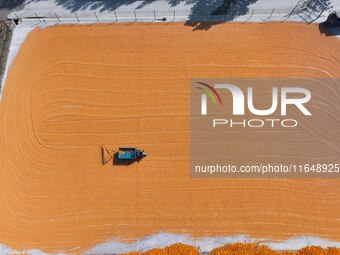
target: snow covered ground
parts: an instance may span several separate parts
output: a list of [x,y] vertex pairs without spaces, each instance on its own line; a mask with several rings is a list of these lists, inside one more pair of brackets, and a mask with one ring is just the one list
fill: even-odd
[[[316,246],[320,246],[324,248],[331,247],[340,247],[340,242],[332,242],[324,239],[307,236],[292,238],[288,240],[280,242],[272,242],[267,240],[250,238],[248,235],[241,235],[225,237],[213,237],[193,238],[189,236],[172,234],[173,233],[158,233],[160,234],[151,235],[128,244],[118,239],[113,240],[105,243],[99,244],[85,252],[84,255],[106,255],[126,253],[134,251],[141,251],[143,252],[155,248],[162,248],[175,243],[180,243],[197,246],[203,252],[208,252],[215,248],[228,244],[240,242],[245,242],[249,243],[254,242],[259,242],[266,245],[275,250],[297,250],[307,246],[315,245]],[[62,251],[52,254],[36,249],[37,250],[27,250],[26,253],[34,255],[66,255],[68,254]],[[15,251],[4,245],[0,245],[0,254],[14,254],[19,253],[19,251]]]
[[294,238],[281,242],[273,242],[260,239],[255,239],[245,235],[241,235],[225,237],[215,237],[213,238],[209,237],[199,238],[195,239],[187,236],[168,233],[162,233],[154,235],[142,239],[132,244],[124,244],[118,240],[114,240],[106,243],[100,244],[84,253],[88,255],[97,254],[103,254],[103,255],[115,253],[125,253],[133,251],[146,251],[157,247],[161,248],[176,243],[183,243],[199,247],[202,252],[208,252],[215,248],[228,244],[240,242],[245,242],[249,243],[254,242],[260,242],[267,245],[271,248],[277,250],[297,250],[307,246],[313,245],[320,246],[325,248],[330,247],[340,247],[340,242],[331,242],[324,239],[312,237],[304,237]]

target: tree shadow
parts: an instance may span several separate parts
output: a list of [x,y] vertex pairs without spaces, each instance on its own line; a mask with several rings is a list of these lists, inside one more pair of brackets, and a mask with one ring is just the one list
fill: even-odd
[[303,21],[308,24],[312,23],[319,18],[325,12],[331,9],[334,6],[331,6],[331,1],[329,0],[299,0],[296,5],[292,12],[288,15],[296,15],[300,17],[302,21]]
[[249,13],[249,6],[258,0],[245,0],[241,1],[237,0],[213,0],[211,1],[197,0],[191,9],[188,21],[184,24],[194,27],[194,30],[206,30],[210,29],[214,25],[215,25],[234,20],[238,17]]
[[[200,29],[205,30],[209,29],[212,25],[230,21],[241,15],[247,14],[249,5],[256,2],[258,0],[208,0],[210,1],[202,0],[166,0],[170,6],[175,7],[183,2],[186,4],[193,4],[189,18],[185,25],[194,26],[195,30]],[[66,9],[72,12],[78,12],[84,10],[94,10],[99,12],[116,10],[120,7],[129,5],[138,2],[139,4],[135,9],[140,9],[158,0],[101,0],[96,1],[90,0],[55,0],[56,3]],[[37,2],[43,0],[27,0],[27,4]]]
[[[232,21],[241,16],[247,15],[251,18],[245,21],[251,20],[252,15],[249,7],[258,0],[165,0],[170,6],[175,7],[180,4],[191,4],[192,6],[188,19],[185,25],[193,27],[193,30],[208,30],[214,25],[230,21]],[[138,3],[136,9],[140,9],[158,0],[99,0],[95,1],[91,0],[53,0],[59,5],[72,12],[78,12],[84,10],[92,10],[97,12],[110,11],[114,11],[120,7]],[[320,13],[330,8],[330,0],[299,0],[291,13],[286,15],[288,18],[292,15],[301,15],[301,20],[305,20],[306,23],[313,22]],[[10,3],[24,0],[6,0],[4,1]],[[29,3],[37,2],[43,0],[25,0]]]
[[0,9],[11,10],[16,9],[20,7],[24,7],[23,6],[25,2],[25,0],[0,0]]
[[[91,0],[53,0],[57,3],[56,4],[72,12],[76,12],[86,10],[95,10],[99,12],[106,11],[111,11],[115,10],[120,7],[126,5],[126,6],[141,1],[135,0],[99,0],[95,1]],[[27,0],[28,4],[36,2],[43,1],[41,0]],[[153,2],[153,0],[142,0],[140,4],[147,4],[144,2]]]
[[335,36],[340,35],[340,27],[332,26],[328,25],[324,23],[321,23],[317,26],[319,26],[319,30],[321,34],[323,34],[327,36]]
[[299,0],[297,3],[295,10],[297,12],[301,12],[306,11],[318,13],[324,10],[328,10],[332,7],[331,4],[330,0]]

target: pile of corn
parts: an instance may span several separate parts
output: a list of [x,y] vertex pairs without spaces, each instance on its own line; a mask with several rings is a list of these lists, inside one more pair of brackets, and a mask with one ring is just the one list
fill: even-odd
[[[209,255],[340,255],[340,248],[336,248],[332,247],[328,248],[323,248],[315,246],[306,247],[297,251],[275,251],[271,249],[265,245],[261,245],[258,243],[236,243],[234,244],[229,244],[215,249],[210,252]],[[200,250],[196,247],[179,243],[163,248],[158,248],[152,249],[146,252],[132,252],[121,255],[200,255]],[[25,253],[20,254],[9,254],[12,255],[30,255]]]
[[[297,251],[275,251],[264,245],[257,243],[236,243],[234,244],[229,244],[215,249],[210,252],[209,255],[340,255],[340,248],[336,248],[332,247],[328,248],[323,248],[315,246],[306,247]],[[141,252],[134,252],[121,255],[200,255],[200,250],[193,246],[181,244],[175,244],[164,248],[156,248],[143,253]]]
[[234,244],[229,244],[215,249],[210,252],[210,255],[275,255],[280,254],[272,250],[268,247],[267,246],[256,243],[248,244],[250,243],[236,243]]
[[340,249],[332,247],[326,249],[316,246],[306,247],[297,251],[286,251],[278,252],[280,251],[275,251],[271,249],[265,245],[261,245],[258,243],[246,244],[248,243],[238,243],[234,244],[229,244],[215,249],[210,252],[210,255],[340,255]]
[[179,243],[178,244],[174,244],[163,248],[158,248],[152,249],[148,251],[143,253],[141,252],[135,252],[124,254],[125,255],[200,255],[200,253],[199,249],[193,246]]
[[340,248],[328,247],[330,248],[324,249],[323,248],[316,246],[312,246],[310,247],[306,247],[300,250],[295,253],[290,253],[292,254],[287,253],[287,255],[292,255],[290,254],[299,255],[317,255],[315,254],[322,255],[340,255]]

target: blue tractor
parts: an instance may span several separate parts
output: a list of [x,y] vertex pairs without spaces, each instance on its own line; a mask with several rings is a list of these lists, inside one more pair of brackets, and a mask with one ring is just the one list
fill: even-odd
[[127,160],[139,160],[147,156],[147,153],[144,152],[144,150],[139,150],[135,148],[119,148],[118,153],[118,159]]

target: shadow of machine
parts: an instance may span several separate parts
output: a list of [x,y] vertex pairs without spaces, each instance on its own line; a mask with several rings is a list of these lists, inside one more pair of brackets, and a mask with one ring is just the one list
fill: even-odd
[[119,157],[119,153],[117,152],[113,154],[113,165],[128,166],[134,163],[135,162],[139,163],[142,158],[134,159],[120,159]]

